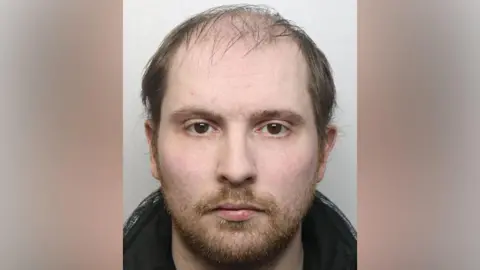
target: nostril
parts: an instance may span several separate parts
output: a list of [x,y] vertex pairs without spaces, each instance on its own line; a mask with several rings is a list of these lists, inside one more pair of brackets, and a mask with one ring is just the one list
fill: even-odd
[[241,175],[233,176],[235,175],[222,174],[219,178],[220,182],[224,183],[227,182],[231,185],[242,185],[247,183],[251,183],[255,182],[256,177],[252,174],[245,175],[239,176]]

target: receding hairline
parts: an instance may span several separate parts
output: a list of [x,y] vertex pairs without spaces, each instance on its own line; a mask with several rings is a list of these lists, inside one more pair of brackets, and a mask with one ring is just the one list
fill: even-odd
[[176,32],[182,37],[176,49],[180,47],[188,48],[200,42],[209,41],[214,43],[214,48],[220,43],[226,44],[224,53],[239,41],[248,42],[251,47],[246,53],[247,53],[262,45],[271,43],[282,37],[287,37],[297,43],[295,39],[290,36],[295,30],[300,28],[293,23],[285,19],[274,9],[268,6],[262,5],[225,5],[207,10],[188,19],[178,27]]
[[[142,100],[149,116],[156,124],[159,120],[163,97],[168,87],[168,78],[173,60],[179,49],[184,45],[194,45],[204,37],[215,42],[219,37],[211,26],[218,26],[222,23],[234,21],[238,24],[230,24],[230,30],[238,30],[234,27],[243,26],[236,33],[244,33],[236,36],[231,35],[229,40],[225,50],[211,50],[224,55],[237,41],[252,37],[259,37],[251,34],[265,34],[259,39],[250,39],[255,41],[246,54],[267,43],[276,43],[282,37],[286,37],[298,46],[309,68],[309,89],[314,107],[315,115],[318,122],[317,126],[319,134],[324,134],[324,126],[329,123],[332,116],[332,109],[335,105],[335,86],[331,72],[330,65],[324,54],[306,32],[299,26],[285,18],[273,8],[265,5],[257,5],[241,4],[239,5],[225,5],[216,7],[194,15],[176,27],[166,36],[158,49],[148,62],[142,80]],[[258,29],[264,32],[254,31]]]

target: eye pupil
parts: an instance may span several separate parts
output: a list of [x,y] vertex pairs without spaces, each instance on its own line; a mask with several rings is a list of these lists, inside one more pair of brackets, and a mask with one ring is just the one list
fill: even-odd
[[197,123],[195,124],[194,125],[194,129],[196,133],[202,134],[207,132],[209,127],[209,125],[205,123]]
[[281,133],[282,129],[282,126],[279,124],[271,123],[273,124],[268,124],[267,127],[267,131],[271,134],[276,135],[280,133]]

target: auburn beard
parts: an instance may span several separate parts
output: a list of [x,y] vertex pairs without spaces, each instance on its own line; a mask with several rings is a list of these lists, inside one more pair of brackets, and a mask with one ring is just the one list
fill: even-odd
[[[312,181],[298,197],[296,204],[287,209],[279,207],[272,196],[260,196],[254,193],[248,188],[233,188],[226,186],[214,193],[206,197],[192,206],[180,205],[176,193],[163,178],[161,191],[164,197],[166,208],[172,219],[173,234],[177,234],[184,247],[199,260],[215,269],[260,269],[274,264],[300,231],[302,220],[310,208],[315,196],[316,181]],[[226,201],[254,203],[261,206],[264,211],[263,216],[243,222],[231,222],[221,219],[216,219],[211,215],[207,218],[208,212],[214,205]]]

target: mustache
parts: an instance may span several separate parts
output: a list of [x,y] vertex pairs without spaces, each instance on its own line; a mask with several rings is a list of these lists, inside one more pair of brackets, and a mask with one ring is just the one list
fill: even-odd
[[227,204],[240,205],[250,205],[259,210],[268,214],[274,214],[277,210],[277,205],[273,197],[267,194],[261,195],[256,194],[251,188],[247,187],[232,188],[230,187],[223,187],[218,191],[206,196],[196,204],[194,208],[197,213],[202,214],[206,214],[215,210],[219,208],[219,206]]

